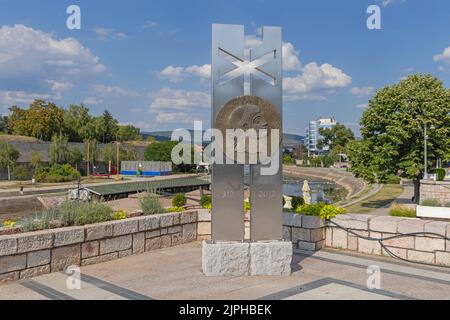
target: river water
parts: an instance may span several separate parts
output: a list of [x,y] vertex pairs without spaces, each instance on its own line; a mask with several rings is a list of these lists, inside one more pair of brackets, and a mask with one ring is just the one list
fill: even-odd
[[284,177],[283,194],[286,195],[303,196],[302,192],[301,190],[303,186],[304,180],[308,180],[309,185],[311,189],[311,197],[312,203],[324,202],[329,203],[334,203],[339,201],[345,198],[347,192],[345,188],[333,182],[325,180],[320,180],[316,178],[304,177]]

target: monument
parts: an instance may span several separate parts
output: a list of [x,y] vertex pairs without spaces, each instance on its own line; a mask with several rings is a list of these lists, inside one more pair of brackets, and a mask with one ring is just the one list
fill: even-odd
[[[282,240],[282,172],[280,147],[282,143],[282,36],[280,27],[263,27],[261,44],[250,49],[248,60],[245,56],[244,27],[240,25],[214,24],[212,28],[212,126],[226,136],[228,129],[258,132],[257,140],[258,148],[251,147],[251,136],[246,134],[241,142],[238,138],[216,150],[216,156],[225,157],[226,162],[212,163],[212,234],[211,241],[203,241],[202,262],[203,272],[208,276],[243,275],[286,275],[291,274],[292,242]],[[250,229],[250,239],[245,239],[244,214],[243,208],[244,198],[244,164],[250,164],[250,200],[251,206]],[[274,141],[273,137],[278,133],[279,138]],[[265,159],[261,150],[266,150]],[[244,163],[236,160],[244,159]]]

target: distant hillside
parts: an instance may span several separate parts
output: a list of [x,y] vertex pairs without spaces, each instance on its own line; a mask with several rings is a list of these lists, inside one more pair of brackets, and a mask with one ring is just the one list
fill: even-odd
[[[153,132],[141,132],[141,134],[144,138],[145,139],[149,137],[150,136],[154,137],[157,141],[166,141],[171,139],[172,131],[157,131]],[[295,143],[303,143],[304,139],[304,136],[294,134],[284,133],[283,140],[284,138],[284,143],[292,144]],[[192,133],[190,134],[193,135],[193,130],[188,130]]]

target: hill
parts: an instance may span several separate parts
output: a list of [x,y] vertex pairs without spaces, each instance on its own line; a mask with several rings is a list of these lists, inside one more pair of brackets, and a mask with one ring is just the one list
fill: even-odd
[[[145,140],[147,138],[150,136],[154,137],[157,141],[166,141],[171,139],[172,131],[157,131],[153,132],[141,132],[141,134]],[[286,143],[288,144],[303,143],[304,139],[304,136],[299,135],[295,134],[284,133],[283,137],[285,145]],[[192,136],[193,134],[193,130],[189,130],[191,134]]]

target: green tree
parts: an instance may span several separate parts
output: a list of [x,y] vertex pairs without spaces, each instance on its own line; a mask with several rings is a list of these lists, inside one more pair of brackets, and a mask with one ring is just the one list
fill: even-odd
[[109,162],[110,160],[112,164],[115,164],[117,160],[116,159],[116,147],[114,144],[110,143],[111,144],[107,144],[103,147],[102,154],[103,161],[108,164]]
[[69,147],[68,157],[67,161],[68,163],[76,168],[77,168],[78,164],[78,163],[82,162],[84,157],[83,153],[79,148],[73,147]]
[[52,165],[55,164],[63,164],[67,162],[68,162],[70,153],[69,152],[68,141],[68,137],[61,134],[55,134],[52,138],[52,143],[51,143],[49,152],[50,154],[50,162]]
[[33,170],[34,174],[35,173],[42,167],[42,161],[40,153],[36,151],[33,151],[31,154],[30,165]]
[[147,161],[171,161],[171,153],[172,149],[179,143],[176,141],[165,141],[161,142],[156,142],[149,145],[145,150],[144,155],[144,159]]
[[15,106],[9,108],[10,112],[7,125],[8,131],[14,134],[30,136],[43,140],[48,141],[56,134],[61,134],[63,129],[63,109],[58,107],[54,103],[41,100],[35,100],[30,104],[29,108],[25,110]]
[[337,146],[345,147],[349,141],[355,140],[354,134],[350,128],[348,128],[344,125],[340,124],[336,124],[336,125],[330,128],[319,128],[319,134],[323,137],[318,143],[318,147],[321,148],[327,147],[331,150]]
[[140,134],[140,129],[131,125],[122,125],[124,126],[119,126],[117,132],[117,140],[122,142],[125,141],[134,141],[142,139],[141,135]]
[[415,201],[420,202],[420,180],[423,176],[424,166],[424,125],[429,128],[427,141],[429,165],[433,159],[444,158],[449,154],[450,144],[450,91],[444,87],[442,81],[430,75],[412,75],[401,81],[397,85],[388,86],[378,91],[374,97],[369,102],[368,108],[364,113],[360,122],[363,140],[350,143],[347,150],[351,161],[351,171],[370,182],[385,182],[389,175],[395,174],[414,180]]
[[114,119],[110,112],[106,109],[101,116],[97,118],[97,129],[101,139],[102,143],[106,143],[114,141],[117,135],[118,127],[118,120]]
[[14,167],[20,155],[20,152],[11,144],[7,142],[1,141],[0,142],[0,167],[3,168],[7,168],[8,180],[11,180],[11,168]]
[[85,138],[89,138],[86,128],[92,121],[92,117],[89,112],[89,109],[82,104],[80,105],[71,105],[68,109],[64,111],[63,117],[64,129],[65,134],[66,134],[71,142],[82,142]]
[[121,146],[120,149],[120,160],[127,161],[137,161],[139,157],[137,152],[135,148],[131,145],[127,145],[125,146]]
[[0,134],[5,133],[7,133],[7,116],[4,116],[0,115]]

